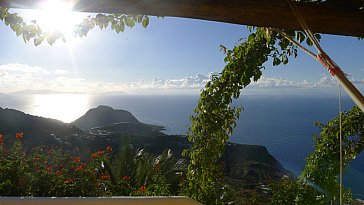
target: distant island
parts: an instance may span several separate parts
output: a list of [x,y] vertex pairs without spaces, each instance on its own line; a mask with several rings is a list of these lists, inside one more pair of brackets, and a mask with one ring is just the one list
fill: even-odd
[[[130,139],[133,146],[138,148],[142,148],[154,154],[161,154],[164,150],[171,149],[175,157],[182,158],[182,150],[190,148],[192,144],[187,140],[186,136],[176,135],[167,135],[162,132],[164,128],[160,126],[142,123],[129,112],[125,110],[116,110],[109,106],[101,105],[91,109],[78,119],[71,123],[64,123],[57,120],[30,115],[14,109],[0,108],[0,133],[4,136],[5,142],[9,144],[14,141],[14,137],[15,133],[20,132],[24,133],[24,147],[29,150],[34,147],[40,146],[51,147],[61,147],[68,152],[80,155],[85,159],[94,151],[103,148],[107,146],[111,146],[117,150],[121,148],[126,138]],[[228,143],[224,154],[218,163],[222,164],[225,176],[224,180],[237,190],[241,192],[248,192],[252,190],[256,193],[269,196],[266,186],[270,181],[277,181],[286,176],[292,176],[268,151],[266,147],[258,145],[251,145]]]

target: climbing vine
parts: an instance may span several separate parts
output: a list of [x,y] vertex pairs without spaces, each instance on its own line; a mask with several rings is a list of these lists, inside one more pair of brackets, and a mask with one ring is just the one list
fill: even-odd
[[[319,135],[314,137],[315,149],[306,160],[307,162],[305,168],[300,176],[300,180],[305,181],[319,187],[323,190],[326,197],[331,200],[339,200],[339,192],[338,175],[340,168],[340,145],[339,141],[340,131],[340,118],[336,117],[325,125],[317,122],[317,126],[321,127],[321,131]],[[350,110],[342,113],[342,126],[343,166],[347,167],[351,162],[364,148],[364,114],[356,105]],[[347,189],[346,195],[350,195]]]
[[[225,59],[226,65],[220,74],[212,77],[211,81],[206,84],[200,95],[200,99],[195,109],[195,114],[191,118],[192,123],[188,139],[195,143],[191,150],[184,153],[191,159],[187,176],[189,182],[186,189],[189,195],[201,202],[207,204],[220,204],[224,202],[223,184],[221,181],[222,170],[215,162],[221,157],[225,146],[236,125],[236,120],[239,116],[241,109],[240,107],[231,107],[232,100],[237,99],[240,95],[241,89],[246,87],[253,81],[259,80],[265,67],[262,65],[272,57],[273,65],[287,64],[290,56],[297,57],[297,47],[281,35],[265,28],[257,28],[255,29],[250,27],[251,33],[245,41],[229,50],[224,47],[222,49],[226,55]],[[297,38],[305,38],[305,35],[301,36],[302,33],[286,31],[287,35],[292,35]]]

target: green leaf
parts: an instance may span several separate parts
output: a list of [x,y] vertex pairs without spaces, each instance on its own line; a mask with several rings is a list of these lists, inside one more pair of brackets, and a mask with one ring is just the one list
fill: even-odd
[[273,60],[273,66],[276,66],[280,64],[282,62],[276,57],[274,57]]
[[311,38],[306,38],[306,41],[307,45],[312,46],[313,44],[311,40],[309,39]]
[[38,37],[34,38],[34,45],[37,46],[41,44],[43,42],[44,38],[42,37]]
[[134,22],[132,18],[128,17],[125,22],[126,24],[127,25],[125,26],[132,27],[133,22]]
[[143,16],[144,15],[138,15],[137,18],[137,22],[140,23],[142,22]]
[[15,31],[17,36],[20,36],[23,32],[23,28],[24,27],[20,26],[18,27],[17,27],[16,31]]
[[315,35],[314,33],[314,37],[318,40],[319,43],[321,39],[321,35],[317,33]]
[[301,43],[304,41],[306,37],[303,32],[299,31],[298,30],[296,37],[297,40]]
[[149,18],[146,16],[143,20],[142,22],[142,26],[145,28],[148,26],[149,22]]

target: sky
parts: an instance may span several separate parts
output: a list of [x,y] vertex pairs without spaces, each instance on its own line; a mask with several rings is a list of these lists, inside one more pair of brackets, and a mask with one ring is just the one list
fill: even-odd
[[[17,37],[13,31],[0,21],[0,93],[9,93],[30,90],[85,93],[94,93],[117,92],[131,94],[166,93],[171,94],[197,93],[210,78],[211,74],[220,72],[224,66],[224,55],[220,50],[220,45],[232,48],[239,40],[248,36],[247,26],[199,20],[167,17],[163,18],[150,17],[149,26],[145,29],[140,25],[119,34],[109,28],[102,30],[95,28],[88,33],[87,37],[74,39],[67,43],[59,41],[52,45],[44,43],[36,47],[31,43],[25,43],[21,37]],[[270,93],[272,89],[283,90],[288,90],[292,93],[301,93],[314,92],[325,89],[334,89],[336,85],[335,81],[325,69],[311,57],[299,51],[299,57],[290,61],[288,65],[273,67],[271,62],[267,62],[261,79],[247,88],[251,90]],[[323,35],[321,42],[323,48],[335,61],[363,93],[364,75],[364,42],[352,37],[346,37],[330,35]],[[27,12],[17,10],[22,14],[26,16]]]

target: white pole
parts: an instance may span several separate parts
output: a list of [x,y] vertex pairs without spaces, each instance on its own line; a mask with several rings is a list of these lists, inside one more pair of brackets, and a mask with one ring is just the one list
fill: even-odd
[[358,107],[364,112],[364,98],[362,94],[360,92],[347,78],[343,72],[337,64],[325,53],[319,45],[317,45],[318,49],[320,53],[317,55],[317,59],[322,65],[326,67],[329,72],[336,78],[339,83],[344,89]]
[[336,72],[334,76],[338,81],[340,84],[351,98],[360,109],[364,112],[364,98],[362,94],[360,92],[346,77],[341,70],[340,72]]

